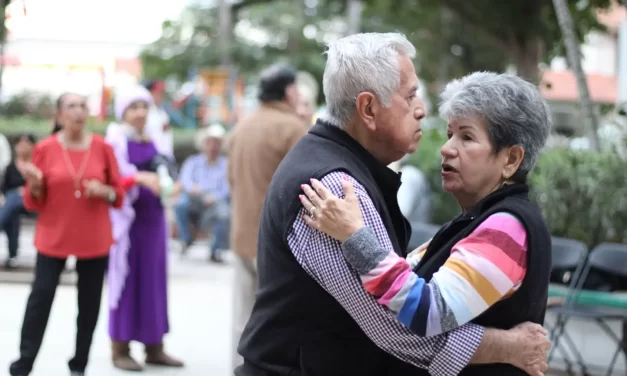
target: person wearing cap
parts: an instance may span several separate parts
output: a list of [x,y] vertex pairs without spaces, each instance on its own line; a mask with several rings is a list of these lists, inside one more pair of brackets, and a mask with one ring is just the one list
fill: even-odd
[[235,262],[234,306],[232,358],[233,368],[244,362],[237,352],[237,346],[243,330],[250,316],[255,300],[255,292],[257,284],[257,268],[256,264],[257,246],[257,238],[262,207],[272,176],[287,153],[307,132],[309,128],[297,115],[296,111],[300,102],[296,71],[287,64],[274,64],[260,73],[259,94],[260,106],[258,110],[237,124],[231,135],[228,145],[229,165],[229,181],[232,193],[231,247],[236,255]]
[[210,261],[218,263],[222,262],[220,252],[229,248],[230,190],[227,175],[227,158],[221,154],[223,140],[225,136],[225,129],[219,124],[214,124],[198,131],[196,142],[200,153],[189,157],[183,164],[179,178],[183,190],[174,209],[175,216],[179,238],[183,244],[183,254],[194,241],[190,227],[190,222],[196,222],[201,231],[212,229],[212,242],[210,248]]
[[151,93],[152,99],[152,104],[150,105],[146,127],[146,131],[150,136],[153,142],[161,154],[173,159],[174,149],[173,133],[170,127],[170,120],[168,115],[163,106],[165,97],[165,82],[161,80],[147,80],[142,85]]
[[118,125],[109,130],[106,140],[113,148],[127,193],[121,208],[111,210],[114,243],[110,250],[108,272],[109,302],[109,323],[108,330],[112,343],[112,361],[115,368],[131,371],[140,371],[143,367],[131,356],[129,345],[131,341],[142,343],[145,348],[147,364],[170,367],[182,367],[183,363],[164,352],[163,340],[169,329],[167,302],[167,237],[165,211],[159,194],[163,188],[157,173],[156,161],[162,158],[150,137],[146,135],[147,118],[152,99],[150,92],[142,86],[137,85],[122,89],[116,96],[114,104]]

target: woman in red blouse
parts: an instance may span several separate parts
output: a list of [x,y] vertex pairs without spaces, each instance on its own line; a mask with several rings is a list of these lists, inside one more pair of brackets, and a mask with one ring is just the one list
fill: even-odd
[[39,143],[34,150],[33,163],[28,165],[24,174],[27,182],[24,193],[24,204],[27,209],[39,212],[35,235],[35,245],[38,251],[35,272],[35,279],[27,304],[21,333],[20,358],[10,365],[10,375],[15,376],[24,376],[30,373],[41,344],[61,272],[69,255],[77,257],[76,269],[78,274],[78,311],[75,357],[68,362],[72,376],[83,376],[85,369],[100,308],[102,288],[108,253],[113,241],[109,210],[110,206],[119,207],[123,200],[124,192],[121,186],[117,163],[112,149],[101,136],[92,134],[84,129],[88,114],[85,96],[69,93],[61,96],[57,103],[57,119],[60,130]]

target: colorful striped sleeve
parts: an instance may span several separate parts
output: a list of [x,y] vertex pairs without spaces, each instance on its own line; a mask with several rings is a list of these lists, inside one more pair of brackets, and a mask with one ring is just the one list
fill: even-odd
[[526,230],[517,218],[508,213],[500,212],[490,216],[467,237],[458,242],[453,248],[449,258],[428,283],[413,272],[409,262],[396,254],[381,247],[371,229],[363,228],[342,244],[345,259],[358,271],[365,290],[376,298],[379,304],[385,305],[396,314],[397,319],[419,335],[430,336],[450,331],[471,321],[497,302],[509,296],[518,289],[526,273],[527,247]]

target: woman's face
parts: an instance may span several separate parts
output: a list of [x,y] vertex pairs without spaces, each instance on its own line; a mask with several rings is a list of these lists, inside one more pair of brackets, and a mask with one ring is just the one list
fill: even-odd
[[142,100],[143,101],[136,101],[131,104],[127,108],[124,113],[124,121],[142,132],[146,124],[148,113],[148,103]]
[[501,186],[506,179],[511,177],[517,169],[524,154],[519,146],[503,148],[499,153],[494,153],[494,149],[488,134],[487,121],[478,116],[451,120],[447,127],[448,141],[441,147],[442,163],[442,186],[444,190],[454,195],[463,209],[468,209],[480,200]]
[[34,146],[28,138],[29,137],[22,136],[15,145],[15,154],[19,157],[26,157],[32,154],[33,148]]
[[312,104],[305,95],[301,95],[296,112],[299,117],[308,125],[311,125],[312,120],[314,113],[314,109]]
[[57,122],[61,124],[64,130],[70,132],[78,132],[84,129],[88,115],[88,111],[86,99],[85,97],[77,94],[67,94],[62,98],[57,115]]

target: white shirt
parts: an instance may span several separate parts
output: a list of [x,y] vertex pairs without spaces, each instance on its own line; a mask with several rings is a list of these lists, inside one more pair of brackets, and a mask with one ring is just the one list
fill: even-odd
[[398,189],[397,198],[401,212],[411,223],[418,222],[429,223],[431,214],[430,211],[430,189],[424,173],[417,168],[411,165],[405,165],[400,169],[402,186]]
[[169,157],[173,157],[174,149],[173,132],[169,128],[170,119],[165,110],[153,104],[149,110],[146,127],[146,132],[154,142],[155,146],[159,152],[164,154]]
[[12,155],[11,147],[6,137],[2,134],[0,134],[0,175],[4,174],[4,171],[8,165],[11,161]]

